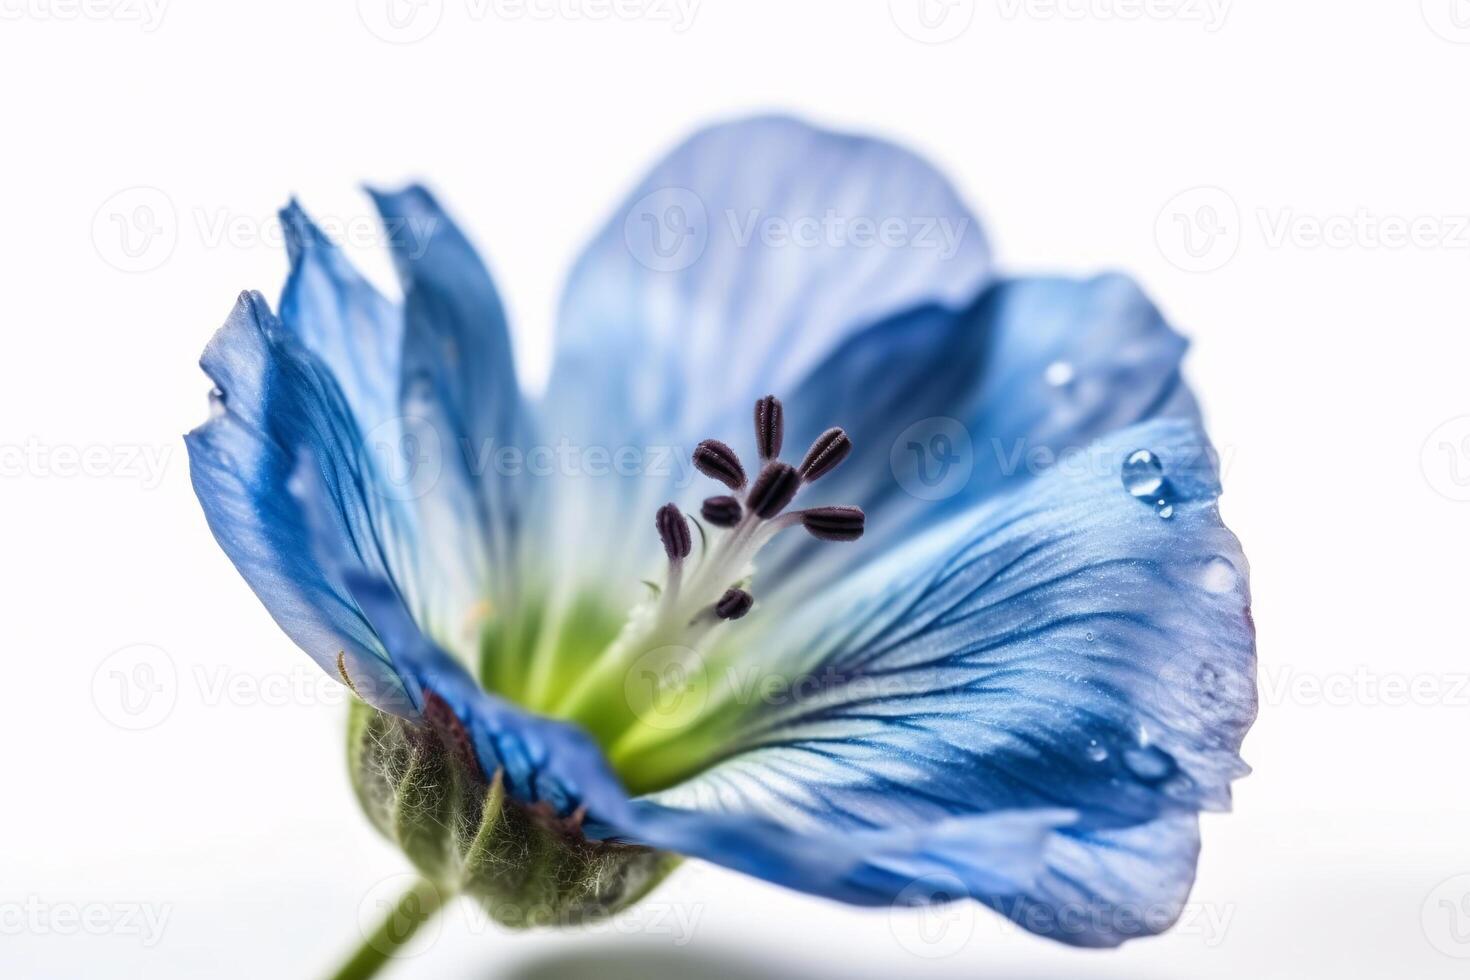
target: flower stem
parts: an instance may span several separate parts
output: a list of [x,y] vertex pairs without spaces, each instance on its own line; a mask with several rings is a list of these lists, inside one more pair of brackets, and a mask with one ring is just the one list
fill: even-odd
[[446,898],[438,887],[428,880],[421,880],[400,897],[377,928],[345,964],[332,976],[332,980],[365,980],[376,975],[398,951],[411,940],[421,926],[434,917],[443,905]]

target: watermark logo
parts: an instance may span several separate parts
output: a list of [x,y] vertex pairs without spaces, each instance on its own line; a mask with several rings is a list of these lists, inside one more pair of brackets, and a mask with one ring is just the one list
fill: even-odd
[[1392,251],[1407,250],[1470,250],[1470,214],[1399,214],[1379,212],[1363,206],[1352,211],[1313,213],[1288,206],[1256,207],[1246,219],[1230,194],[1219,187],[1196,187],[1176,195],[1163,207],[1156,221],[1156,240],[1160,251],[1170,263],[1187,272],[1212,272],[1233,260],[1245,235],[1268,249]]
[[120,271],[130,273],[146,272],[158,268],[170,258],[178,242],[179,232],[177,213],[170,197],[157,187],[139,185],[121,190],[104,201],[94,214],[92,225],[92,237],[95,249],[107,264]]
[[[166,723],[181,702],[209,709],[281,709],[296,706],[341,706],[351,698],[338,673],[307,662],[295,665],[286,670],[257,673],[242,672],[220,663],[197,664],[180,671],[169,654],[153,645],[138,644],[112,653],[99,665],[92,679],[92,696],[99,713],[110,722],[130,731],[153,728]],[[390,703],[402,693],[369,673],[360,671],[353,673],[354,692],[372,704]]]
[[0,4],[0,21],[18,21],[22,20],[71,22],[80,20],[137,23],[146,34],[154,31],[161,25],[169,0],[3,0]]
[[692,26],[701,0],[466,0],[470,17],[478,21],[490,15],[501,21],[531,20],[536,21],[643,21],[669,24],[675,34],[682,34]]
[[928,959],[946,958],[961,952],[970,942],[976,930],[979,907],[977,903],[967,900],[969,890],[953,875],[938,873],[915,879],[898,893],[888,915],[889,929],[901,947],[913,955]]
[[[138,185],[112,194],[95,212],[92,225],[94,248],[107,264],[126,273],[152,272],[172,258],[181,240],[207,250],[268,248],[285,251],[289,232],[281,216],[273,211],[263,214],[237,211],[227,207],[194,205],[179,208],[163,189]],[[345,217],[317,215],[314,224],[330,241],[362,248],[389,247],[411,258],[422,257],[438,230],[439,217],[430,215],[412,215],[383,219],[371,215],[359,214]]]
[[899,485],[911,495],[923,500],[936,501],[946,499],[960,492],[969,482],[975,463],[974,446],[968,429],[956,419],[945,417],[932,417],[913,423],[901,432],[890,448],[890,468]]
[[443,469],[443,444],[436,425],[420,416],[400,416],[380,422],[364,435],[364,444],[380,479],[373,483],[373,488],[388,500],[407,501],[419,499],[432,491],[440,479]]
[[723,216],[732,242],[742,250],[756,243],[767,249],[783,248],[814,249],[820,248],[905,249],[934,252],[940,261],[948,261],[958,253],[970,225],[970,218],[941,215],[884,215],[846,214],[835,208],[826,208],[821,213],[791,214],[767,213],[758,207],[743,212],[727,208]]
[[1421,925],[1427,939],[1432,947],[1446,956],[1457,959],[1470,959],[1470,874],[1461,874],[1441,882],[1426,898],[1421,909]]
[[178,672],[173,660],[167,652],[150,644],[135,644],[115,651],[106,657],[95,670],[91,686],[93,702],[100,714],[113,725],[125,730],[140,731],[155,727],[168,718],[177,703],[179,688]]
[[[562,479],[618,480],[651,479],[683,490],[692,484],[697,474],[687,448],[673,445],[595,445],[575,443],[564,436],[555,442],[529,444],[503,443],[493,438],[478,440],[443,430],[430,383],[411,381],[404,405],[412,414],[387,419],[367,432],[361,445],[363,453],[370,461],[373,477],[367,489],[387,500],[408,501],[421,498],[434,491],[447,469],[480,480],[491,478],[520,481]],[[4,463],[4,447],[0,445],[0,464]]]
[[0,935],[7,936],[112,936],[137,939],[142,947],[152,949],[160,943],[173,910],[172,903],[46,901],[37,896],[31,896],[22,901],[0,902]]
[[1377,213],[1362,207],[1353,212],[1323,215],[1305,213],[1289,208],[1258,209],[1257,218],[1263,239],[1268,248],[1389,250],[1414,249],[1470,249],[1470,215],[1433,215],[1421,214],[1412,216]]
[[672,645],[647,651],[634,660],[625,673],[624,692],[626,702],[636,717],[647,727],[659,731],[671,731],[685,728],[700,718],[708,700],[708,677],[702,659],[696,651],[686,646]]
[[732,249],[797,250],[843,249],[933,252],[940,261],[952,260],[960,251],[972,226],[969,217],[938,214],[850,213],[831,207],[786,213],[757,207],[726,208],[712,215],[697,194],[685,188],[665,188],[647,195],[634,204],[624,219],[624,240],[631,254],[642,264],[657,271],[679,271],[696,263],[706,252],[711,235],[718,235],[721,244]]
[[1212,186],[1200,186],[1176,194],[1161,210],[1155,222],[1155,238],[1159,250],[1170,263],[1187,272],[1209,272],[1221,268],[1234,257],[1241,241],[1241,222],[1239,209],[1233,197],[1221,188]]
[[672,272],[688,268],[701,258],[708,244],[709,230],[708,214],[701,198],[693,191],[677,186],[657,190],[639,199],[630,209],[624,220],[624,240],[627,248],[637,261],[653,271]]
[[1227,665],[1221,665],[1201,656],[1196,651],[1186,651],[1169,660],[1160,668],[1156,682],[1160,703],[1174,705],[1181,717],[1201,719],[1219,727],[1240,728],[1246,726],[1254,715],[1257,693],[1253,678],[1244,672]]
[[405,959],[420,955],[434,945],[442,931],[442,918],[436,914],[441,902],[432,902],[432,907],[425,907],[426,900],[421,889],[434,887],[414,873],[406,872],[383,879],[372,886],[360,901],[357,912],[358,927],[365,942],[376,951],[396,959]]
[[1135,22],[1145,20],[1200,24],[1207,33],[1214,33],[1223,27],[1229,12],[1231,0],[998,0],[1002,19],[1013,20],[1023,18],[1046,21],[1104,21]]
[[111,479],[135,481],[146,490],[158,489],[165,478],[174,449],[174,445],[110,444],[49,444],[32,437],[21,443],[0,443],[0,479]]
[[1424,443],[1421,452],[1421,469],[1426,481],[1433,490],[1447,499],[1459,502],[1470,501],[1470,414],[1447,420],[1434,429]]
[[[461,0],[450,8],[451,15],[471,24],[480,24],[488,20],[498,23],[568,21],[609,22],[643,22],[668,24],[674,33],[681,34],[692,28],[701,0]],[[441,26],[446,10],[445,0],[358,0],[358,17],[371,34],[388,43],[405,45],[424,40]]]
[[394,44],[411,44],[423,40],[436,30],[444,14],[444,0],[357,0],[358,16],[368,31],[381,40]]
[[1433,32],[1444,40],[1458,44],[1470,44],[1470,0],[1421,0],[1421,11],[1425,21]]
[[900,31],[913,40],[927,44],[939,44],[954,40],[966,32],[974,20],[977,5],[976,0],[889,0],[889,9],[891,18]]

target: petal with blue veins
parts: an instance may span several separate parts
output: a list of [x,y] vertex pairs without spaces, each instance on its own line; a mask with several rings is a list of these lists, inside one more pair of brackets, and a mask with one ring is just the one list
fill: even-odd
[[641,532],[652,509],[689,487],[688,454],[703,437],[749,440],[751,406],[760,395],[789,393],[807,373],[865,327],[912,307],[931,304],[950,309],[966,308],[991,276],[990,254],[982,229],[946,179],[914,154],[882,141],[818,129],[793,119],[770,117],[718,125],[694,135],[654,168],[617,210],[574,267],[563,298],[555,362],[546,404],[550,429],[574,444],[640,453],[633,475],[572,483],[568,536],[594,569],[599,555],[649,556],[653,545]]
[[1175,814],[1132,827],[1081,831],[1063,827],[1050,836],[1043,857],[1043,869],[1030,888],[1020,894],[984,897],[982,901],[1030,931],[1080,947],[1112,947],[1130,939],[1157,934],[1172,926],[1180,917],[1193,884],[1200,845],[1197,815]]
[[284,631],[330,675],[348,680],[366,701],[397,714],[412,714],[418,704],[416,690],[399,676],[388,653],[338,579],[323,568],[314,551],[312,532],[295,492],[296,467],[303,452],[318,463],[320,484],[330,496],[331,524],[338,548],[360,565],[386,577],[405,578],[414,561],[403,518],[391,496],[380,492],[371,460],[363,456],[357,427],[332,376],[270,312],[262,296],[246,293],[209,344],[200,363],[218,387],[215,417],[186,436],[193,486],[217,541]]
[[525,475],[494,463],[501,451],[527,453],[531,447],[531,425],[520,390],[503,307],[487,269],[462,232],[425,189],[414,185],[401,191],[372,193],[389,237],[404,292],[400,376],[387,382],[399,401],[398,430],[390,434],[401,454],[403,495],[411,501],[420,540],[420,561],[435,587],[420,605],[432,634],[469,662],[475,659],[485,618],[517,609],[520,560],[531,501]]
[[1061,457],[1116,429],[1157,417],[1197,418],[1194,400],[1180,374],[1180,363],[1187,346],[1133,281],[1117,274],[1088,279],[1030,278],[998,281],[970,308],[957,314],[938,306],[914,310],[868,328],[839,347],[788,396],[789,439],[804,447],[830,424],[845,426],[855,443],[851,457],[814,489],[823,500],[861,506],[869,513],[865,538],[855,546],[836,550],[794,535],[777,542],[761,560],[768,580],[798,592],[791,580],[798,570],[817,580],[878,553],[924,524],[937,523],[987,497],[1037,476]]
[[373,433],[399,416],[397,392],[403,339],[402,310],[367,281],[294,199],[280,214],[290,257],[290,272],[280,300],[280,318],[332,372],[364,433]]
[[[732,678],[702,731],[696,726],[612,755],[624,779],[668,787],[630,802],[596,748],[562,723],[533,719],[476,689],[451,660],[425,653],[408,662],[425,689],[455,691],[449,699],[473,733],[486,770],[519,765],[525,797],[584,807],[593,832],[710,860],[800,890],[867,905],[906,901],[918,880],[936,875],[1037,932],[1074,944],[1107,946],[1162,930],[1177,918],[1194,876],[1197,811],[1228,807],[1230,781],[1246,771],[1237,751],[1255,712],[1254,645],[1244,558],[1215,509],[1219,488],[1212,451],[1193,419],[1163,419],[1119,431],[1028,485],[943,525],[764,632],[746,633],[736,649],[747,658],[712,662],[709,674]],[[1124,487],[1123,462],[1144,447],[1162,462],[1169,517]],[[777,689],[744,683],[753,675],[817,681]],[[729,701],[738,691],[765,691],[755,704]],[[698,744],[715,749],[708,757],[689,756]]]
[[[1211,449],[1193,420],[1172,418],[1124,429],[1020,489],[930,531],[856,578],[814,598],[784,621],[731,638],[732,657],[710,664],[707,725],[630,740],[612,755],[621,772],[655,786],[687,766],[687,779],[650,797],[668,808],[761,818],[813,835],[926,825],[974,814],[1063,807],[1076,811],[1077,820],[1049,844],[1041,885],[1024,895],[1022,924],[1079,904],[1110,922],[1114,904],[1155,909],[1153,932],[1167,925],[1192,880],[1194,812],[1229,807],[1229,782],[1247,771],[1237,752],[1255,713],[1254,644],[1244,558],[1215,509],[1219,488]],[[1140,448],[1163,460],[1162,496],[1174,509],[1164,518],[1154,499],[1135,498],[1122,483],[1122,463]],[[1113,944],[1128,932],[1063,929],[1056,937],[1083,944]]]
[[[462,421],[459,392],[472,388],[478,398],[482,388],[440,364],[435,371],[421,364],[423,351],[465,347],[477,351],[486,390],[516,391],[503,317],[486,273],[427,193],[413,187],[396,195],[381,195],[385,232],[408,276],[435,284],[411,289],[409,306],[384,299],[294,200],[282,212],[292,269],[283,293],[281,319],[332,372],[355,416],[365,450],[376,466],[382,490],[400,502],[404,517],[418,528],[411,573],[397,581],[426,628],[440,642],[470,663],[477,657],[480,631],[490,593],[490,560],[484,547],[466,542],[488,541],[486,498],[506,502],[505,489],[483,487],[475,465],[486,457]],[[460,312],[432,318],[422,311],[437,291],[466,291],[465,303],[487,303],[482,315],[471,317]],[[455,334],[462,330],[474,339],[466,345],[455,340],[425,341],[427,337]],[[405,341],[417,365],[412,381],[405,381]],[[417,262],[439,263],[425,272]],[[517,425],[518,405],[507,416]]]
[[[396,664],[417,687],[438,697],[462,724],[486,778],[500,775],[512,797],[524,804],[546,804],[564,816],[581,809],[589,835],[701,857],[786,886],[861,905],[914,904],[975,896],[996,902],[1021,900],[1047,870],[1046,859],[1056,831],[1075,822],[1075,813],[1059,807],[971,815],[919,824],[878,827],[834,836],[816,834],[757,815],[705,812],[668,807],[649,800],[630,800],[597,747],[578,727],[530,714],[482,690],[459,663],[423,636],[387,583],[368,573],[349,571],[343,575],[350,593],[393,651]],[[920,886],[930,879],[947,884],[942,894]]]
[[[1254,647],[1244,556],[1218,516],[1214,450],[1192,420],[1154,421],[1115,432],[1031,483],[943,523],[784,616],[752,618],[705,667],[705,711],[672,734],[647,724],[613,748],[613,761],[643,790],[673,783],[682,765],[693,778],[660,797],[680,806],[739,806],[805,823],[859,826],[1021,806],[1065,805],[1080,810],[1084,826],[1127,826],[1170,811],[1227,808],[1230,781],[1245,772],[1236,750],[1255,712]],[[1162,461],[1165,481],[1152,498],[1137,498],[1122,484],[1123,461],[1142,448]]]

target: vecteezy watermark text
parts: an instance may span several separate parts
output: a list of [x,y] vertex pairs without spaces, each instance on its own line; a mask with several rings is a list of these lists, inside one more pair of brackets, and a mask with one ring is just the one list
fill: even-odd
[[88,901],[49,901],[33,895],[19,901],[0,901],[0,936],[32,935],[43,936],[116,936],[137,939],[144,948],[152,948],[160,942],[173,910],[172,903]]
[[1224,26],[1233,0],[997,0],[1000,17],[1005,20],[1120,21],[1124,22],[1147,21],[1169,21],[1201,24],[1206,32],[1212,33]]
[[756,207],[743,212],[728,208],[724,213],[732,241],[739,247],[747,247],[754,241],[768,248],[792,247],[806,249],[821,247],[885,248],[889,249],[910,248],[933,251],[942,260],[953,258],[970,223],[970,218],[937,215],[876,217],[863,215],[849,216],[829,207],[820,214],[794,216],[767,213]]
[[157,488],[163,479],[174,448],[170,445],[116,444],[49,444],[33,437],[21,443],[0,444],[0,479],[26,478],[47,479],[111,479],[134,480],[149,490]]
[[624,244],[639,263],[657,271],[671,272],[689,268],[701,259],[711,245],[711,240],[728,249],[793,249],[914,250],[932,253],[942,261],[956,257],[971,227],[970,217],[943,214],[851,213],[832,207],[793,212],[757,208],[710,210],[700,196],[688,188],[671,187],[657,189],[636,200],[623,217]]
[[1170,263],[1188,272],[1211,272],[1227,266],[1247,239],[1268,249],[1388,251],[1470,250],[1470,213],[1394,213],[1363,207],[1341,212],[1304,210],[1293,206],[1261,206],[1244,213],[1233,196],[1221,187],[1201,186],[1179,192],[1167,202],[1156,217],[1155,234],[1159,250]]
[[489,21],[500,23],[561,21],[566,22],[638,22],[666,24],[678,35],[693,26],[701,0],[454,0],[357,0],[358,16],[365,28],[377,38],[392,44],[409,44],[421,41],[436,32],[449,12],[452,20],[477,24]]
[[564,437],[555,442],[526,445],[499,442],[495,439],[475,440],[442,432],[440,426],[421,416],[403,416],[385,421],[367,433],[363,445],[379,477],[371,486],[386,499],[414,500],[433,492],[449,465],[462,470],[478,480],[493,477],[516,480],[560,478],[581,479],[630,478],[643,477],[663,481],[678,489],[689,487],[695,474],[688,447],[665,445],[583,445]]
[[138,24],[144,32],[154,32],[162,22],[169,0],[0,0],[0,21],[107,21]]
[[[205,250],[262,248],[284,250],[288,240],[287,228],[279,214],[243,212],[226,206],[178,206],[170,194],[157,187],[139,185],[118,191],[107,198],[94,213],[91,231],[94,248],[103,261],[117,270],[132,273],[151,272],[169,261],[181,241]],[[381,248],[390,246],[412,259],[421,256],[438,229],[439,220],[435,215],[413,214],[388,219],[361,213],[348,216],[320,214],[312,216],[315,225],[330,241],[354,247]]]
[[[1080,902],[1035,903],[1016,898],[998,901],[996,910],[1002,914],[1001,929],[1010,933],[1023,929],[1062,938],[1103,935],[1124,937],[1152,935],[1168,929],[1177,937],[1186,937],[1212,949],[1224,943],[1236,913],[1235,905],[1195,902],[1180,906],[1172,903]],[[961,954],[971,945],[981,917],[990,913],[977,902],[965,898],[970,890],[956,876],[940,872],[917,878],[900,891],[888,913],[889,929],[898,944],[911,954],[926,959],[939,959]]]

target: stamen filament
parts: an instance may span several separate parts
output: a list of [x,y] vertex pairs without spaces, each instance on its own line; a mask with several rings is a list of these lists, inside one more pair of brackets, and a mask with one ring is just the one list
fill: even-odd
[[[657,595],[636,607],[621,632],[592,662],[554,707],[555,715],[582,720],[615,752],[649,736],[626,696],[626,683],[614,683],[617,672],[629,670],[641,657],[666,651],[671,661],[704,660],[724,624],[747,615],[756,601],[748,590],[755,557],[779,532],[801,524],[816,537],[843,542],[862,536],[863,513],[856,507],[821,507],[795,511],[785,510],[806,485],[838,466],[852,449],[842,429],[828,429],[810,449],[800,471],[776,458],[782,442],[783,411],[779,401],[769,396],[756,405],[755,421],[762,466],[743,502],[728,496],[707,498],[701,512],[717,531],[706,540],[697,557],[692,555],[689,520],[674,502],[659,508],[655,522],[668,562],[663,586]],[[695,464],[703,473],[737,491],[745,485],[744,467],[726,443],[705,439],[694,453]]]

